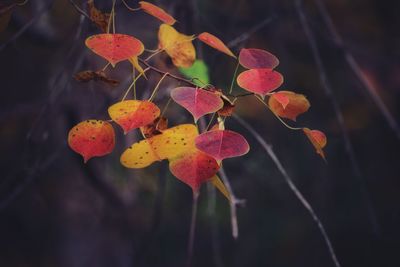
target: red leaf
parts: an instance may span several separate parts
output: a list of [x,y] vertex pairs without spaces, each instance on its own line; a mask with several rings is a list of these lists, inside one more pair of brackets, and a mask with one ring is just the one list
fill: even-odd
[[114,148],[115,144],[115,135],[114,130],[111,124],[105,121],[97,120],[88,120],[79,123],[72,128],[69,132],[68,139],[68,143],[71,149],[83,156],[85,164],[90,158],[97,156],[102,156],[111,153]]
[[170,162],[169,166],[170,170],[174,176],[191,187],[194,192],[198,192],[200,187],[202,183],[209,181],[218,172],[219,168],[218,164],[214,158],[200,151],[196,150],[195,152],[186,153],[180,157],[176,158]]
[[322,149],[326,146],[327,142],[327,139],[324,133],[318,130],[311,130],[308,128],[303,128],[303,130],[305,134],[308,138],[312,144],[315,148],[317,153],[325,160],[325,156],[323,151]]
[[141,41],[132,36],[127,35],[123,34],[99,34],[88,37],[85,42],[86,46],[90,49],[95,53],[104,58],[108,61],[114,66],[119,62],[126,60],[132,57],[135,57],[139,55],[144,51],[144,47]]
[[256,93],[264,96],[270,92],[278,88],[282,85],[283,81],[283,76],[278,72],[271,69],[250,69],[239,74],[237,78],[237,82],[239,86],[248,91]]
[[197,148],[202,151],[212,156],[218,160],[222,160],[226,158],[230,158],[240,156],[248,153],[249,149],[249,145],[245,138],[241,135],[235,132],[228,130],[212,130],[204,133],[195,138],[195,143]]
[[131,130],[137,128],[150,124],[160,115],[160,111],[158,107],[153,103],[148,101],[130,100],[119,102],[109,107],[108,111],[111,118],[119,125],[123,128],[125,134]]
[[179,87],[171,90],[171,96],[173,100],[186,109],[191,113],[196,121],[201,117],[207,114],[211,113],[216,112],[223,107],[223,102],[220,96],[217,92],[211,92],[203,89],[191,87]]
[[259,69],[263,68],[272,69],[276,67],[279,63],[279,60],[272,54],[267,51],[259,49],[250,48],[250,49],[243,48],[240,52],[239,57],[239,63],[244,67],[250,69]]
[[213,35],[207,32],[203,32],[198,36],[199,40],[212,47],[217,50],[226,54],[232,57],[236,58],[236,57],[232,52],[220,39]]
[[173,25],[176,21],[175,19],[161,8],[155,5],[144,1],[140,1],[139,3],[142,9],[147,13],[151,15],[165,23],[169,25]]
[[310,105],[309,101],[308,101],[304,95],[295,93],[290,91],[280,91],[275,93],[269,98],[268,105],[273,112],[277,115],[281,117],[290,119],[296,121],[297,116],[305,112],[309,109]]

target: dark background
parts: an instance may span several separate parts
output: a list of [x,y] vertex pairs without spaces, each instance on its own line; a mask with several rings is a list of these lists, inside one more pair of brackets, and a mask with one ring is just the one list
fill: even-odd
[[[107,106],[119,100],[130,82],[130,63],[121,63],[108,74],[122,82],[115,88],[99,82],[78,83],[71,76],[81,70],[102,68],[105,62],[84,48],[85,37],[100,32],[96,27],[78,13],[67,0],[31,0],[25,6],[13,8],[8,28],[0,33],[0,152],[0,266],[15,267],[36,266],[97,267],[154,266],[184,266],[189,229],[192,197],[190,188],[171,176],[165,163],[157,163],[144,170],[127,170],[119,164],[119,154],[137,138],[135,133],[124,136],[118,128],[116,150],[107,157],[91,159],[85,166],[81,158],[69,149],[66,142],[68,130],[79,121],[91,118],[107,119]],[[325,150],[328,162],[324,164],[302,133],[288,130],[252,97],[240,99],[237,109],[238,114],[253,126],[272,147],[291,178],[314,208],[324,225],[342,266],[400,266],[400,179],[399,134],[389,124],[371,96],[350,65],[345,55],[353,57],[359,66],[355,69],[365,77],[398,123],[400,112],[400,69],[399,0],[322,0],[344,44],[336,43],[315,1],[308,0],[297,10],[295,1],[269,0],[185,0],[169,1],[154,1],[178,19],[177,29],[188,34],[209,31],[228,43],[236,53],[243,47],[263,48],[275,54],[281,61],[278,70],[285,76],[285,84],[280,88],[306,94],[311,103],[310,112],[300,116],[297,125],[320,129],[328,135],[328,144]],[[325,243],[314,221],[289,188],[274,163],[249,132],[232,119],[227,119],[227,127],[238,131],[247,137],[251,145],[250,153],[240,158],[226,160],[224,166],[237,197],[246,199],[246,207],[238,209],[239,237],[236,241],[231,236],[229,205],[221,195],[204,186],[200,198],[194,253],[194,266],[224,266],[323,267],[334,266]],[[117,0],[116,31],[137,36],[150,49],[156,49],[158,21],[143,12],[130,12]],[[198,55],[209,65],[212,83],[226,90],[229,86],[235,66],[234,60],[196,42]],[[167,113],[171,125],[191,121],[188,113],[173,103]],[[138,93],[147,96],[161,76],[151,73],[148,82],[141,80],[138,84]],[[166,104],[168,90],[179,84],[170,79],[163,83],[155,102],[162,107]],[[152,62],[163,70],[174,71],[166,57],[161,55]],[[96,5],[105,12],[110,10],[112,1],[96,0]],[[318,48],[322,65],[317,65],[310,46],[310,41]],[[333,94],[326,94],[321,78],[325,70],[326,81]],[[307,21],[308,36],[300,19],[302,14]],[[339,110],[345,120],[342,128],[337,118]],[[127,1],[134,8],[137,1]],[[75,1],[85,9],[84,2]],[[346,147],[345,136],[350,140]]]

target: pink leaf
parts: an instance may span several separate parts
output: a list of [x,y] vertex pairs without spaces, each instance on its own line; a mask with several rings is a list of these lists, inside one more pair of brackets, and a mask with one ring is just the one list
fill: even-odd
[[193,116],[196,122],[200,117],[210,113],[216,112],[223,107],[223,102],[220,96],[217,92],[211,92],[203,89],[191,87],[179,87],[171,90],[171,96],[174,101],[189,111]]
[[283,76],[278,72],[271,69],[250,69],[239,74],[237,78],[237,82],[239,86],[248,91],[259,94],[263,96],[272,91],[278,88],[282,85],[283,81]]
[[249,149],[249,145],[245,138],[241,135],[235,132],[228,130],[212,130],[204,133],[195,138],[195,143],[197,148],[202,151],[210,155],[218,160],[222,160],[226,158],[230,158],[240,156],[248,153]]
[[240,51],[239,58],[239,63],[244,67],[250,69],[254,69],[267,68],[272,69],[276,67],[279,63],[279,60],[272,54],[267,51],[259,49],[250,48],[248,49],[244,48]]

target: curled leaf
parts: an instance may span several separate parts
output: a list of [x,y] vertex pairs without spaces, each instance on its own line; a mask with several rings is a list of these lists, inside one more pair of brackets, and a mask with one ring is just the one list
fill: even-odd
[[71,149],[80,154],[84,159],[85,164],[91,157],[102,156],[111,153],[114,148],[115,144],[115,135],[114,130],[111,124],[105,121],[97,120],[87,120],[80,123],[76,125],[69,131],[68,138],[68,143]]
[[153,16],[163,22],[169,25],[173,25],[176,21],[175,19],[161,8],[155,5],[148,2],[142,1],[139,2],[139,3],[142,9],[147,13]]
[[207,32],[202,32],[197,38],[206,44],[219,51],[226,54],[231,57],[236,58],[236,57],[232,52],[220,39],[213,35]]
[[249,145],[245,138],[241,135],[235,132],[228,130],[213,130],[200,134],[195,140],[196,147],[200,150],[214,157],[215,159],[220,160],[227,158],[237,157],[248,153],[249,149]]
[[218,93],[208,91],[200,88],[188,87],[179,87],[171,90],[171,98],[177,103],[189,111],[193,116],[196,121],[201,117],[207,114],[212,113],[217,111],[223,107],[223,101]]
[[304,95],[295,93],[290,91],[280,91],[275,93],[269,98],[268,105],[273,112],[277,115],[281,117],[290,119],[296,121],[297,116],[305,112],[309,109],[310,105],[309,101],[308,101]]
[[110,18],[110,13],[104,13],[97,9],[94,4],[94,0],[89,0],[87,3],[89,12],[90,20],[97,25],[99,29],[100,29],[104,32],[107,32],[109,22]]
[[141,130],[145,138],[150,138],[156,135],[160,134],[165,130],[167,129],[168,121],[168,119],[164,117],[157,117],[152,123],[145,126],[141,127]]
[[115,86],[119,85],[119,81],[117,80],[112,79],[108,77],[107,76],[105,72],[101,70],[97,71],[85,70],[87,71],[82,71],[74,75],[75,80],[79,81],[80,82],[88,82],[92,80],[97,81],[101,81],[113,86]]
[[99,34],[88,37],[85,42],[86,46],[98,55],[102,57],[108,61],[114,66],[119,62],[135,57],[141,54],[144,50],[144,46],[142,42],[135,37],[123,34],[108,34]]
[[177,31],[171,26],[167,24],[161,24],[159,30],[158,34],[159,44],[159,48],[165,50],[167,54],[171,57],[173,64],[177,67],[182,67],[187,68],[193,65],[195,61],[196,57],[196,52],[192,42],[194,36],[190,36],[182,34]]
[[160,115],[160,111],[158,107],[153,103],[149,101],[131,100],[125,100],[117,103],[109,107],[108,112],[113,121],[114,121],[123,128],[125,134],[131,130],[137,128],[147,125],[153,122]]
[[218,111],[218,115],[221,116],[229,117],[230,116],[233,114],[235,108],[235,104],[231,102],[228,98],[224,97],[222,97],[223,103],[223,107],[219,110]]
[[264,96],[270,92],[278,88],[282,85],[283,81],[283,76],[278,72],[271,69],[250,69],[239,74],[237,78],[237,82],[239,86],[248,91]]
[[239,62],[242,67],[249,69],[272,69],[276,67],[279,63],[279,61],[276,56],[275,56],[269,52],[261,49],[250,48],[248,49],[244,48],[240,50],[239,58]]
[[324,133],[318,130],[311,130],[308,128],[303,128],[303,131],[310,141],[316,150],[316,151],[325,161],[325,156],[323,151],[322,149],[326,146],[327,142],[327,139]]

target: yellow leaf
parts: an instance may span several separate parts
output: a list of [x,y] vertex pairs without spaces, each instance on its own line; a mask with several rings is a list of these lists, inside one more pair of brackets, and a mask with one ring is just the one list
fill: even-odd
[[140,65],[138,61],[138,57],[132,57],[130,58],[129,59],[129,60],[133,66],[139,73],[139,74],[143,75],[147,80],[147,78],[143,69]]
[[171,58],[175,66],[187,68],[193,65],[196,58],[196,52],[192,42],[194,35],[190,36],[182,34],[177,31],[171,26],[167,24],[161,24],[158,35],[159,41],[159,48],[165,50],[166,52]]
[[231,197],[227,189],[224,184],[221,180],[217,175],[214,175],[211,179],[211,183],[229,200],[227,201],[231,201]]

